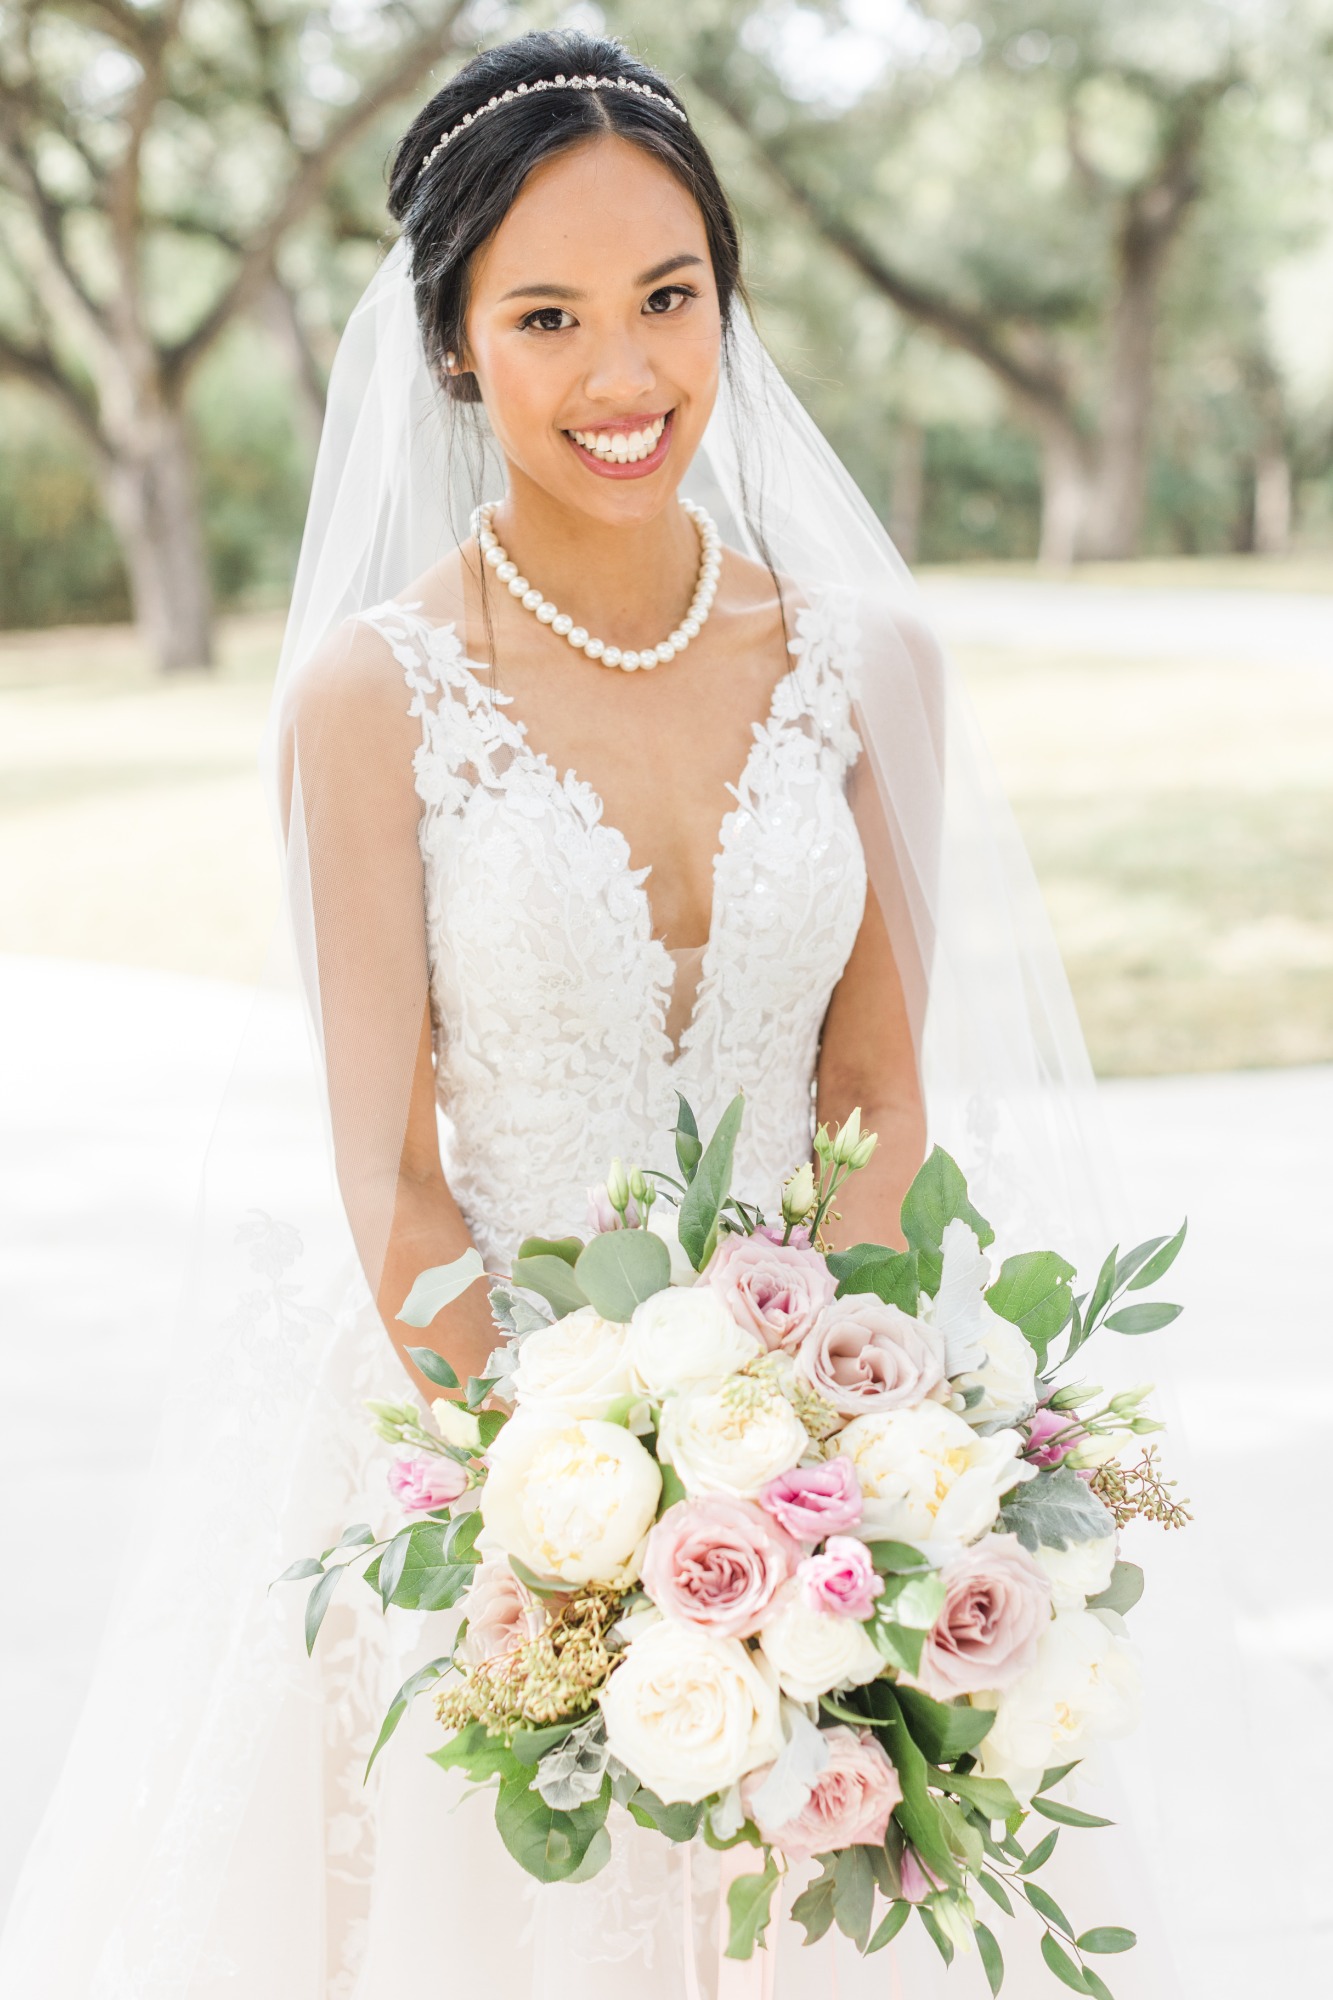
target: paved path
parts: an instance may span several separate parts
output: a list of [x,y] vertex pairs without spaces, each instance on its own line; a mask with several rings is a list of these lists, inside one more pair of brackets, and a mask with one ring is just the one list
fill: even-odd
[[[0,1646],[0,1762],[8,1808],[0,1820],[0,1906],[59,1760],[62,1730],[91,1672],[93,1635],[110,1589],[107,1571],[146,1460],[197,1171],[215,1101],[249,1000],[240,987],[62,960],[0,959],[0,1215],[0,1514],[11,1554],[8,1605]],[[1333,1695],[1333,1581],[1326,1558],[1328,1515],[1323,1467],[1333,1408],[1327,1217],[1333,1210],[1333,1068],[1117,1083],[1104,1091],[1113,1130],[1148,1230],[1169,1226],[1188,1206],[1192,1233],[1177,1292],[1190,1307],[1176,1334],[1184,1414],[1194,1447],[1190,1494],[1234,1546],[1242,1644],[1266,1660],[1277,1695],[1306,1714]],[[59,1549],[79,1549],[77,1597],[68,1589],[69,1566],[41,1559]]]

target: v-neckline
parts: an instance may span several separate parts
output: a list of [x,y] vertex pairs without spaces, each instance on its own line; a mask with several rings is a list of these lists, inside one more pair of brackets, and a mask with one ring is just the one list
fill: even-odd
[[[416,606],[403,606],[421,620],[432,640],[446,637],[453,643],[449,663],[469,684],[476,695],[493,706],[494,719],[511,736],[511,748],[537,770],[548,775],[562,798],[576,791],[587,803],[589,823],[617,839],[622,855],[622,873],[647,916],[648,946],[657,955],[658,969],[655,982],[660,998],[662,1040],[673,1053],[665,1059],[667,1069],[679,1068],[695,1036],[714,977],[716,950],[723,912],[718,893],[718,879],[728,854],[732,831],[760,751],[779,720],[783,692],[796,683],[805,650],[793,653],[793,664],[775,681],[764,717],[751,723],[751,740],[739,777],[725,786],[734,802],[722,815],[711,863],[711,891],[708,935],[701,947],[669,947],[653,927],[652,903],[644,884],[654,871],[652,862],[634,867],[630,843],[623,830],[607,819],[602,795],[570,765],[562,775],[548,754],[531,743],[526,722],[502,711],[513,698],[489,685],[484,677],[490,671],[466,654],[454,620],[433,622]],[[700,953],[698,976],[691,1008],[675,1044],[665,1029],[677,969],[674,952]]]

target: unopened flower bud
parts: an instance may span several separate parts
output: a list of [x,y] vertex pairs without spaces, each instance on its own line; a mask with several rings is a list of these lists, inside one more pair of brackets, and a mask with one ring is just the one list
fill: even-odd
[[1061,1386],[1048,1399],[1049,1407],[1058,1411],[1071,1411],[1077,1409],[1081,1403],[1088,1401],[1100,1394],[1101,1390],[1099,1385],[1078,1382]]
[[1126,1418],[1135,1415],[1143,1402],[1152,1391],[1155,1385],[1150,1383],[1136,1386],[1118,1393],[1110,1399],[1109,1408],[1115,1415]]
[[473,1450],[480,1444],[480,1428],[477,1417],[465,1409],[461,1403],[447,1398],[437,1398],[431,1403],[432,1413],[441,1437],[445,1443],[468,1450]]
[[1129,1429],[1136,1435],[1143,1435],[1166,1430],[1166,1425],[1159,1421],[1142,1415],[1133,1417],[1129,1424]]
[[1109,1434],[1085,1436],[1068,1456],[1066,1462],[1074,1469],[1090,1469],[1106,1465],[1119,1456],[1120,1452],[1133,1442],[1133,1433],[1127,1430],[1121,1430]]
[[867,1166],[876,1149],[878,1141],[877,1134],[872,1132],[863,1135],[850,1160],[850,1165],[853,1170],[859,1170]]
[[655,1191],[650,1188],[642,1171],[636,1166],[630,1172],[628,1179],[629,1193],[634,1202],[641,1208],[650,1204]]
[[781,1210],[784,1223],[794,1225],[804,1220],[815,1206],[816,1196],[813,1163],[807,1162],[793,1174],[784,1185],[782,1193]]
[[833,1143],[830,1138],[826,1124],[822,1123],[817,1128],[814,1141],[814,1149],[817,1156],[822,1160],[826,1160],[831,1156]]
[[831,1147],[831,1157],[835,1164],[850,1166],[861,1138],[860,1111],[858,1106],[840,1129]]
[[630,1199],[630,1184],[621,1160],[617,1157],[612,1160],[608,1173],[606,1183],[607,1194],[614,1210],[623,1216]]
[[383,1402],[367,1401],[365,1405],[374,1419],[374,1428],[380,1437],[389,1442],[399,1442],[405,1425],[412,1425],[417,1417],[417,1411],[413,1405],[397,1405]]

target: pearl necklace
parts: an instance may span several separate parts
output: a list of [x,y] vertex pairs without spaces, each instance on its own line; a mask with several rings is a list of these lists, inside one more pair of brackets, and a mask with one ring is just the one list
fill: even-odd
[[696,587],[687,613],[665,641],[642,650],[623,650],[591,635],[524,578],[493,532],[491,522],[499,503],[493,501],[473,510],[472,525],[484,558],[517,601],[576,649],[606,667],[632,671],[665,663],[686,649],[708,618],[721,569],[721,543],[715,523],[701,504],[682,497],[680,505],[693,521],[700,540],[700,566]]

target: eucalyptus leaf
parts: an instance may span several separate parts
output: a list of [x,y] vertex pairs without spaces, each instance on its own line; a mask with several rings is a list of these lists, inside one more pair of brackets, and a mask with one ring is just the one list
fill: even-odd
[[932,1569],[919,1573],[895,1574],[888,1577],[877,1601],[877,1610],[881,1610],[887,1621],[925,1632],[933,1627],[945,1602],[947,1587],[940,1571]]
[[1110,1609],[1124,1616],[1141,1598],[1144,1588],[1144,1573],[1138,1565],[1118,1559],[1114,1566],[1110,1583],[1101,1593],[1086,1600],[1088,1609]]
[[410,1346],[403,1351],[427,1380],[446,1389],[457,1389],[459,1385],[457,1374],[449,1363],[433,1349],[420,1346]]
[[977,1921],[973,1927],[979,1953],[992,1996],[999,1993],[1004,1979],[1004,1965],[1000,1947],[993,1934],[984,1923]]
[[668,1246],[661,1237],[646,1229],[625,1229],[595,1235],[579,1255],[575,1268],[575,1279],[588,1300],[603,1319],[617,1323],[628,1323],[637,1305],[669,1286],[671,1273]]
[[984,1814],[987,1820],[1006,1819],[1019,1808],[1019,1802],[1005,1780],[979,1778],[970,1774],[931,1769],[930,1777],[942,1790],[954,1793],[965,1802]]
[[301,1580],[324,1573],[324,1565],[318,1558],[307,1557],[295,1560],[279,1577],[275,1578],[269,1588],[284,1582]]
[[383,1719],[379,1733],[368,1760],[364,1776],[368,1777],[381,1751],[394,1734],[403,1716],[418,1693],[438,1680],[451,1662],[447,1656],[431,1662],[419,1669],[405,1681],[394,1697]]
[[520,1244],[517,1255],[520,1260],[540,1256],[555,1256],[573,1268],[585,1247],[581,1238],[571,1236],[557,1239],[538,1237],[527,1238]]
[[695,1270],[701,1270],[708,1261],[716,1244],[718,1219],[729,1193],[735,1146],[744,1113],[745,1102],[743,1094],[738,1094],[727,1107],[700,1158],[680,1207],[678,1226],[679,1240]]
[[1115,2000],[1110,1989],[1095,1968],[1085,1964],[1081,1969],[1087,1992],[1096,2000]]
[[1087,1332],[1091,1331],[1109,1302],[1113,1292],[1118,1255],[1118,1245],[1108,1253],[1084,1312],[1084,1322]]
[[977,1873],[977,1879],[981,1886],[994,1902],[1011,1918],[1014,1914],[1013,1904],[1003,1885],[990,1873],[984,1870]]
[[950,1964],[954,1955],[954,1947],[952,1941],[944,1931],[929,1904],[924,1902],[915,1905],[920,1920],[942,1958],[946,1966]]
[[588,1300],[569,1265],[559,1256],[545,1255],[526,1259],[521,1258],[515,1261],[512,1277],[514,1283],[543,1297],[559,1318],[586,1305]]
[[427,1328],[441,1310],[455,1300],[478,1278],[484,1276],[483,1260],[474,1246],[470,1246],[458,1258],[447,1264],[429,1269],[418,1276],[397,1316],[399,1321],[418,1328]]
[[872,1936],[866,1948],[866,1955],[870,1955],[889,1943],[902,1929],[910,1917],[913,1906],[908,1900],[896,1900],[891,1906]]
[[689,1184],[698,1166],[703,1151],[694,1113],[684,1096],[677,1092],[678,1109],[677,1122],[674,1131],[676,1159],[684,1181]]
[[1128,1928],[1113,1926],[1094,1927],[1079,1935],[1076,1941],[1080,1951],[1101,1954],[1119,1953],[1133,1949],[1137,1942],[1136,1934]]
[[906,1543],[888,1538],[875,1539],[866,1531],[862,1536],[870,1551],[874,1567],[882,1573],[903,1573],[929,1570],[932,1566],[924,1553],[918,1548]]
[[308,1655],[312,1653],[314,1644],[333,1595],[345,1572],[345,1565],[336,1565],[323,1572],[313,1585],[306,1602],[304,1625],[305,1641]]
[[1176,1233],[1137,1272],[1127,1285],[1127,1290],[1142,1290],[1157,1282],[1170,1269],[1186,1239],[1188,1225],[1187,1218]]
[[1031,1801],[1033,1809],[1045,1817],[1062,1825],[1089,1828],[1105,1827],[1115,1824],[1112,1820],[1087,1813],[1061,1802],[1037,1794]]
[[1038,1884],[1026,1880],[1023,1885],[1023,1891],[1029,1903],[1050,1923],[1072,1940],[1075,1934],[1072,1926],[1061,1908],[1050,1894]]
[[1114,1533],[1114,1520],[1085,1482],[1067,1464],[1039,1471],[1036,1477],[1010,1491],[1002,1502],[1001,1521],[1004,1529],[1017,1535],[1023,1546],[1033,1553],[1042,1545],[1062,1549]]
[[403,1572],[407,1557],[412,1532],[411,1528],[406,1528],[393,1537],[380,1557],[377,1575],[377,1585],[382,1603],[386,1608],[391,1601]]
[[1156,1331],[1169,1324],[1181,1314],[1182,1306],[1162,1302],[1149,1302],[1121,1308],[1108,1315],[1104,1323],[1109,1330],[1128,1335],[1139,1335]]
[[1054,1937],[1049,1931],[1042,1938],[1040,1947],[1042,1956],[1048,1966],[1064,1984],[1076,1992],[1085,1995],[1090,1991],[1080,1970]]
[[725,1956],[734,1960],[748,1960],[763,1941],[771,1916],[772,1898],[780,1877],[776,1859],[769,1853],[761,1872],[754,1874],[744,1874],[733,1879],[728,1888],[729,1933]]
[[1059,1837],[1059,1828],[1055,1827],[1045,1835],[1018,1866],[1017,1873],[1024,1876],[1037,1872],[1049,1858],[1054,1849]]

